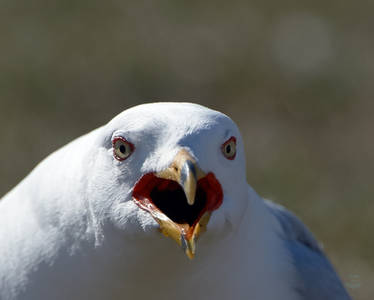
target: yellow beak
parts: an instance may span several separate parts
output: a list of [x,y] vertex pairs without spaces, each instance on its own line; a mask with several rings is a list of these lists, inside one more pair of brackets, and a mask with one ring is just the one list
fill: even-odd
[[[206,175],[198,166],[195,160],[186,150],[183,149],[178,152],[170,166],[166,169],[154,175],[159,178],[176,181],[182,187],[189,205],[194,205],[195,201],[198,180],[206,176]],[[192,232],[190,224],[178,224],[161,214],[155,218],[160,225],[160,229],[163,234],[172,238],[180,245],[188,257],[192,259],[194,256],[196,248],[196,241],[200,234],[205,231],[205,229],[210,217],[211,212],[205,212],[194,226]]]

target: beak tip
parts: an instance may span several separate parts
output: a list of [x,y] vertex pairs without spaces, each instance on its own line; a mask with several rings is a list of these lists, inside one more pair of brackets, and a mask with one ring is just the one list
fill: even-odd
[[192,260],[194,259],[195,254],[189,251],[186,251],[186,254],[189,259]]
[[187,202],[190,206],[194,205],[195,201],[195,195],[189,196],[191,195],[187,196],[186,194],[187,198],[186,196],[187,200]]
[[186,159],[183,164],[180,175],[179,182],[181,186],[182,186],[185,193],[187,199],[187,203],[192,206],[195,202],[195,199],[197,183],[197,179],[195,162],[194,161],[190,159]]
[[195,254],[195,239],[187,240],[183,234],[181,234],[181,245],[183,250],[189,259],[191,260],[194,258]]

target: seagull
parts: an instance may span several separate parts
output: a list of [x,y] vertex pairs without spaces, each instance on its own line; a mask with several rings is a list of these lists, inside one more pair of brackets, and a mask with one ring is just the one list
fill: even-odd
[[283,207],[260,197],[246,181],[246,166],[243,140],[235,123],[223,113],[193,103],[151,103],[133,107],[119,114],[107,124],[73,141],[47,157],[23,180],[0,200],[0,300],[85,299],[89,300],[110,299],[197,299],[314,300],[351,299],[341,281],[316,240],[299,219]]

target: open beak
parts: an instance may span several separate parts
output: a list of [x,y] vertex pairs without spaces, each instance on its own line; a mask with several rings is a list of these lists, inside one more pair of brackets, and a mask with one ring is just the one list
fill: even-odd
[[157,177],[170,180],[173,180],[179,183],[183,190],[185,194],[187,201],[188,205],[193,205],[195,201],[196,189],[198,180],[202,178],[206,175],[197,165],[195,161],[191,156],[186,150],[182,149],[176,156],[169,168],[156,174]]
[[206,226],[209,221],[211,213],[221,205],[223,197],[221,185],[211,172],[207,174],[201,170],[195,160],[186,150],[183,149],[178,152],[170,166],[164,170],[157,173],[149,173],[144,175],[136,184],[133,191],[133,198],[136,204],[143,209],[149,212],[160,225],[160,230],[163,234],[172,238],[180,245],[187,256],[191,259],[194,257],[196,249],[196,241],[200,234],[206,230]]

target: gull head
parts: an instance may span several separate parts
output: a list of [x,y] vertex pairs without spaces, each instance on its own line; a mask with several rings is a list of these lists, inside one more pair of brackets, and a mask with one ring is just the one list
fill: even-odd
[[248,204],[248,190],[245,171],[245,158],[242,138],[236,125],[229,117],[221,113],[196,104],[186,103],[153,103],[136,106],[121,113],[98,131],[98,136],[94,144],[95,148],[89,162],[92,171],[87,183],[88,196],[94,219],[98,227],[108,224],[129,238],[140,239],[157,236],[161,240],[164,235],[175,240],[189,258],[193,258],[197,251],[198,238],[203,235],[212,240],[222,239],[237,230]]

